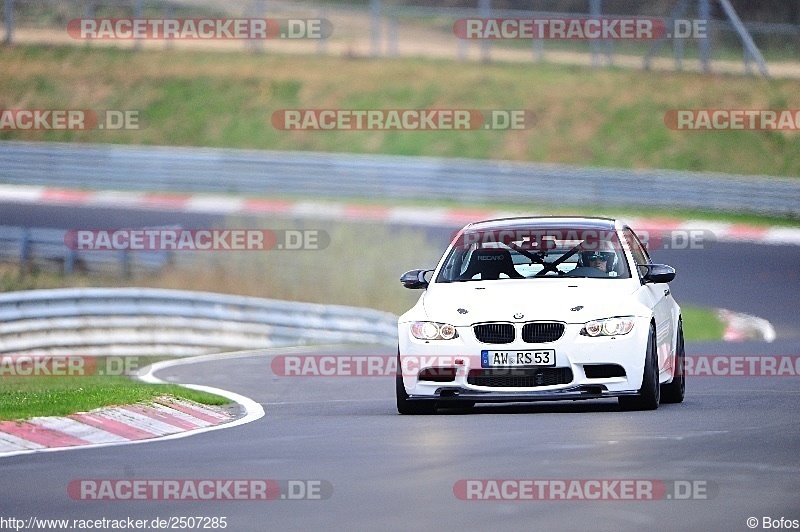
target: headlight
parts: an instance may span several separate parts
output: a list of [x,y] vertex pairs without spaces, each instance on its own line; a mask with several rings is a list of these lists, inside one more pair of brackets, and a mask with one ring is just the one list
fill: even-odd
[[630,332],[634,325],[634,317],[615,317],[604,319],[591,321],[586,323],[580,332],[581,335],[593,337],[600,336],[609,336],[624,335]]
[[411,331],[413,336],[418,339],[425,340],[448,340],[459,337],[458,336],[456,329],[453,325],[444,323],[434,322],[414,322],[411,326]]

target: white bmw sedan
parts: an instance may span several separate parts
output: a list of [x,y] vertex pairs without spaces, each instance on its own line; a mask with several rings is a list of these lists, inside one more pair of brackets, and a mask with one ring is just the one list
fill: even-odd
[[493,220],[470,224],[457,233],[435,270],[411,270],[400,278],[406,288],[425,289],[415,306],[399,318],[398,372],[396,384],[397,410],[402,414],[434,413],[438,407],[473,406],[476,402],[491,403],[591,399],[617,397],[621,408],[631,410],[656,409],[660,403],[681,403],[685,390],[684,347],[680,308],[673,298],[668,284],[676,274],[668,265],[652,264],[647,250],[630,227],[614,219],[576,217],[531,217]]

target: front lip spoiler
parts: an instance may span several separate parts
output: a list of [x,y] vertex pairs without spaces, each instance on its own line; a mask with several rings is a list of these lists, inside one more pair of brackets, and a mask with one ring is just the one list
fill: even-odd
[[455,386],[437,388],[435,396],[408,396],[409,401],[425,401],[436,400],[450,403],[465,402],[500,403],[547,401],[598,399],[626,396],[637,396],[639,392],[631,391],[610,392],[601,385],[583,385],[565,389],[544,391],[506,392],[484,391],[473,390]]

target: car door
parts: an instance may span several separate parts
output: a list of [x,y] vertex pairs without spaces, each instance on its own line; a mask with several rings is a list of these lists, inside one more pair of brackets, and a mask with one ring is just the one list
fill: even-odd
[[[672,366],[673,340],[675,334],[672,310],[672,299],[669,284],[665,283],[646,283],[642,282],[642,287],[649,299],[654,312],[656,327],[656,340],[659,358],[659,366],[662,371],[670,371]],[[638,274],[641,281],[643,270],[639,266],[652,263],[649,254],[636,235],[630,228],[626,227],[623,233],[637,267]]]

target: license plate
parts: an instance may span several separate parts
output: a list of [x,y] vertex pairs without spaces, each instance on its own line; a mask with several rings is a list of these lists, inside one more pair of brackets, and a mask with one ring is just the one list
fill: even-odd
[[555,350],[481,350],[481,365],[483,368],[500,367],[522,367],[555,366]]

